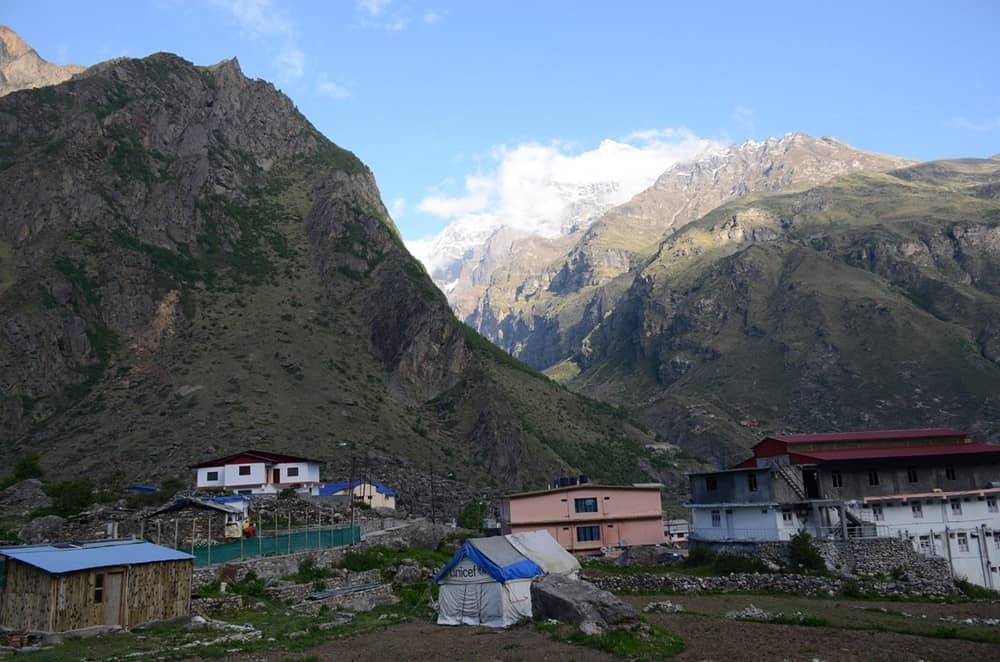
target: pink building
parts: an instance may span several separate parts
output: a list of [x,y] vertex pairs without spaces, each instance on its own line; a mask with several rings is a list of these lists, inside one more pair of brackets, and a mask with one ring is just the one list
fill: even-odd
[[661,502],[660,485],[609,486],[586,483],[539,491],[509,495],[504,498],[501,505],[502,530],[504,534],[541,530],[546,530],[570,552],[583,552],[608,547],[659,544],[665,543]]

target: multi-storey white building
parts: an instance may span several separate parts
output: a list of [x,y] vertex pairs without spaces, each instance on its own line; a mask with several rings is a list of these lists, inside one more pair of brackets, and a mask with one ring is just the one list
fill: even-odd
[[690,475],[691,541],[740,542],[786,540],[803,528],[819,539],[892,536],[908,539],[918,552],[949,559],[954,576],[991,588],[1000,588],[1000,446],[973,442],[965,433],[954,430],[935,429],[769,436],[753,447],[754,456],[732,469]]
[[230,490],[240,494],[276,494],[287,488],[292,488],[299,492],[318,493],[320,481],[320,462],[306,458],[263,451],[250,450],[202,463],[193,467],[197,472],[196,487],[200,490]]

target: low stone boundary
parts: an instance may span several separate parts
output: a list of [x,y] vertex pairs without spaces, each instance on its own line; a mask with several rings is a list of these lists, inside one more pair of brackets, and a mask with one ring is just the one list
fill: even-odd
[[584,578],[603,589],[615,592],[646,593],[685,593],[776,592],[812,596],[835,596],[840,594],[848,582],[856,582],[849,587],[862,593],[879,595],[888,598],[917,598],[942,599],[958,595],[959,591],[947,577],[937,581],[922,580],[906,581],[882,581],[870,579],[849,580],[840,578],[811,576],[792,574],[736,573],[724,576],[701,577],[677,574],[643,574],[590,576],[585,573]]
[[[947,559],[924,556],[915,551],[909,541],[897,538],[860,538],[844,540],[814,540],[814,544],[831,572],[869,577],[894,576],[904,572],[910,579],[920,579],[935,582],[947,580],[951,575]],[[731,554],[756,558],[766,563],[790,565],[789,543],[785,541],[708,541],[692,539],[691,549],[704,549],[717,554]]]

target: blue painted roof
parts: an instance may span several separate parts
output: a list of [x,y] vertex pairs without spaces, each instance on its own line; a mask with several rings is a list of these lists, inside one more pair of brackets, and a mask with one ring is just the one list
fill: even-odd
[[[344,490],[356,488],[365,481],[359,480],[353,481],[346,481],[335,483],[329,483],[321,484],[319,488],[319,496],[328,496]],[[397,496],[393,490],[381,483],[377,482],[371,482],[378,493],[388,496]]]
[[49,573],[58,574],[96,568],[157,562],[193,559],[189,554],[143,541],[126,541],[116,540],[61,547],[50,545],[0,548],[0,555],[41,569]]
[[125,487],[126,491],[140,492],[147,493],[151,493],[159,491],[158,487],[154,485],[132,485]]
[[466,541],[453,558],[433,579],[434,583],[440,583],[451,571],[457,565],[463,560],[468,558],[488,575],[497,581],[502,583],[512,579],[526,579],[535,577],[544,573],[543,569],[533,561],[519,554],[520,560],[502,566],[492,560],[481,550],[470,541]]

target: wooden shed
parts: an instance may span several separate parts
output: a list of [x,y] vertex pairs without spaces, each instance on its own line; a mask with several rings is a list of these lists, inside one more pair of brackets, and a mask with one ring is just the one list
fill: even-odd
[[115,541],[18,547],[0,549],[3,564],[2,591],[0,595],[0,627],[19,630],[61,632],[97,626],[129,627],[145,623],[188,616],[190,611],[193,557],[185,553],[143,541]]

